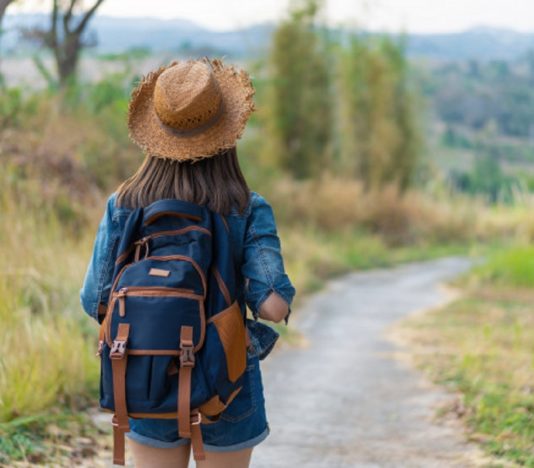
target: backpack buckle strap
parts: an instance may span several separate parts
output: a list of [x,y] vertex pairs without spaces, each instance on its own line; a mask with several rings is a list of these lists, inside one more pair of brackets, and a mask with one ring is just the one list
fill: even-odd
[[195,363],[195,358],[193,350],[193,345],[185,345],[181,344],[180,346],[181,350],[180,357],[180,366],[183,367],[194,367]]
[[179,437],[191,438],[190,410],[191,388],[192,369],[195,364],[195,359],[193,349],[193,326],[182,326],[180,333],[180,366],[178,374],[178,396],[177,406]]
[[140,260],[141,254],[141,249],[145,248],[144,249],[144,258],[148,257],[149,253],[149,237],[145,237],[135,242],[134,243],[135,246],[134,261],[137,262]]
[[121,429],[116,421],[116,417],[114,416],[112,421],[113,429],[113,463],[119,465],[125,465],[125,430]]
[[114,340],[110,351],[110,359],[115,360],[120,360],[124,358],[125,357],[127,340]]
[[129,426],[128,415],[126,400],[126,377],[127,359],[126,344],[128,340],[130,325],[126,323],[120,323],[118,327],[118,331],[110,352],[110,356],[112,368],[113,389],[114,407],[115,413],[112,420],[114,440],[113,455],[114,464],[125,465],[125,433],[130,430]]
[[198,410],[194,410],[191,414],[192,421],[191,424],[191,444],[195,461],[205,460],[205,456],[203,443],[202,434],[200,426],[202,419],[200,412]]
[[99,337],[98,346],[96,354],[96,356],[101,356],[103,351],[103,347],[105,339],[106,320],[106,319],[105,315],[104,317],[100,324],[99,331]]

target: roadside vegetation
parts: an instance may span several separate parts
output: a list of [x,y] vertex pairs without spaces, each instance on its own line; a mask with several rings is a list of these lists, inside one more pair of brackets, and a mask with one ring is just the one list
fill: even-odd
[[[349,270],[375,267],[451,254],[499,252],[473,276],[481,282],[458,307],[458,318],[469,318],[457,335],[476,333],[488,313],[482,292],[509,295],[513,299],[496,301],[491,336],[511,339],[518,358],[529,353],[527,324],[528,292],[534,273],[523,263],[534,259],[534,252],[525,245],[534,240],[531,194],[522,186],[507,197],[491,196],[496,186],[459,191],[432,161],[420,114],[426,117],[402,43],[389,39],[356,35],[344,45],[333,43],[318,22],[320,2],[305,1],[290,11],[275,33],[270,54],[246,65],[254,79],[258,109],[238,147],[241,164],[252,189],[261,193],[272,203],[278,222],[287,268],[301,296],[320,287],[326,278]],[[0,465],[19,460],[42,462],[57,455],[46,440],[91,436],[90,425],[82,413],[95,402],[98,385],[98,361],[95,357],[96,325],[81,312],[78,293],[107,195],[137,167],[143,156],[128,138],[125,122],[130,91],[139,78],[134,72],[129,59],[124,70],[92,83],[74,75],[57,79],[47,71],[48,88],[41,90],[0,87],[0,310]],[[493,370],[479,367],[479,372],[493,385]],[[436,343],[446,342],[446,323]],[[496,347],[492,359],[498,362],[500,348]]]
[[505,458],[522,466],[534,467],[534,307],[534,246],[527,244],[494,251],[486,263],[477,267],[456,285],[464,290],[461,298],[445,307],[408,320],[402,326],[414,355],[415,362],[435,381],[458,393],[458,402],[448,409],[466,422],[471,439],[480,443],[487,452]]

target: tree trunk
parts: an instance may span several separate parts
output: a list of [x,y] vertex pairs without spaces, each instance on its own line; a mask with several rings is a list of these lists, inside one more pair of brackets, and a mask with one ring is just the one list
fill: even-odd
[[1,29],[3,18],[8,7],[11,2],[12,4],[14,0],[0,0],[0,31]]
[[76,72],[81,50],[80,37],[76,35],[70,35],[70,37],[65,38],[65,41],[62,45],[61,49],[57,49],[54,51],[58,73],[59,81],[61,87],[65,86],[72,78],[76,76]]
[[[3,19],[8,6],[15,1],[13,0],[0,0],[0,48],[1,46],[3,31],[2,29]],[[0,85],[4,85],[4,78],[0,67]],[[1,58],[1,50],[0,52],[0,60]]]
[[[60,8],[58,0],[54,0],[51,18],[51,26],[50,33],[51,39],[49,47],[53,50],[57,68],[60,86],[63,87],[71,80],[76,77],[76,72],[81,50],[91,44],[82,38],[90,20],[104,0],[95,0],[92,6],[80,15],[81,19],[75,25],[74,9],[79,0],[71,0],[69,7],[65,10]],[[63,29],[61,35],[58,31],[58,22]]]

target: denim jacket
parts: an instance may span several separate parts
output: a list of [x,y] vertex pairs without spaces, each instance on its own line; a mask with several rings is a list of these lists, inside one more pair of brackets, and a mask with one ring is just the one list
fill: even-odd
[[[270,352],[279,336],[277,332],[270,327],[257,320],[259,308],[271,292],[276,292],[290,305],[295,291],[285,271],[281,251],[280,241],[277,232],[272,209],[265,199],[253,191],[247,209],[241,214],[234,210],[226,217],[234,249],[235,264],[240,266],[237,270],[237,299],[244,311],[246,303],[252,313],[254,320],[247,319],[247,326],[254,354],[262,359]],[[110,295],[112,275],[120,237],[126,220],[131,210],[115,206],[116,193],[109,197],[104,215],[100,223],[94,244],[94,248],[80,293],[81,304],[86,313],[98,321],[98,309],[100,304],[106,304]]]

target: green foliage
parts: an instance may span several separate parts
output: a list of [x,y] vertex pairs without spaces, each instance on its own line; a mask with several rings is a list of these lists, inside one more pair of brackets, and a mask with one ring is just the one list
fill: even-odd
[[475,270],[475,274],[485,282],[502,285],[517,287],[521,287],[534,288],[534,246],[518,246],[498,251],[492,254],[486,263]]
[[[97,451],[103,437],[102,433],[98,434],[98,429],[88,415],[80,411],[74,411],[63,408],[54,408],[45,412],[17,418],[7,423],[0,423],[0,466],[19,466],[13,462],[20,460],[24,465],[69,466],[79,465],[84,454],[89,455]],[[86,444],[91,444],[91,450],[83,446],[82,441]],[[63,460],[66,456],[69,460]]]
[[332,97],[330,93],[330,74],[325,45],[318,34],[315,25],[316,18],[320,4],[315,0],[309,0],[302,2],[295,2],[289,19],[285,20],[275,31],[270,59],[271,87],[269,95],[271,137],[274,139],[280,165],[297,178],[316,176],[328,164],[332,116]]
[[77,148],[81,161],[96,184],[101,188],[108,190],[132,173],[140,161],[142,154],[132,143],[129,139],[126,124],[130,91],[134,85],[134,80],[128,72],[110,74],[100,81],[93,83],[83,83],[73,82],[62,91],[62,99],[63,117],[69,118],[78,122],[78,130],[92,136],[88,138],[83,138]]
[[519,182],[515,177],[505,174],[502,169],[499,158],[493,153],[479,154],[475,160],[473,169],[469,172],[454,170],[449,175],[451,181],[454,189],[473,195],[482,195],[490,203],[494,204],[498,202],[512,203],[515,198],[515,194],[519,192],[520,187]]
[[151,54],[151,50],[150,47],[142,46],[132,47],[127,50],[123,52],[115,53],[110,53],[100,54],[98,57],[100,60],[112,62],[117,62],[117,61],[129,64],[130,60],[140,60],[148,58]]
[[297,178],[317,177],[321,171],[348,174],[363,181],[368,188],[375,189],[395,182],[403,191],[412,184],[420,153],[420,137],[415,112],[417,103],[411,83],[403,44],[387,38],[371,39],[354,35],[349,36],[348,43],[336,44],[329,40],[324,30],[316,26],[321,4],[316,1],[293,2],[289,18],[280,25],[275,33],[269,61],[270,86],[264,102],[268,108],[267,116],[272,144],[267,146],[267,151],[276,154],[279,165]]
[[441,138],[441,143],[447,147],[456,148],[465,148],[470,149],[473,145],[470,139],[460,132],[458,132],[452,125],[448,125],[446,130],[443,134]]
[[461,125],[476,130],[483,129],[489,122],[495,122],[500,134],[517,137],[530,137],[534,123],[534,94],[533,90],[534,76],[531,68],[532,54],[530,54],[513,63],[498,61],[481,62],[473,60],[468,63],[448,64],[435,67],[433,71],[434,88],[431,94],[440,117],[449,124]]
[[13,88],[0,88],[0,128],[11,128],[20,126],[30,117],[32,113],[36,111],[40,97],[34,95],[30,96],[25,95],[24,90],[18,87]]
[[342,115],[341,156],[341,166],[361,179],[370,188],[380,188],[387,184],[396,183],[404,190],[412,183],[418,160],[420,139],[415,116],[415,106],[414,95],[409,83],[408,67],[402,43],[395,43],[388,37],[381,38],[375,43],[364,37],[353,36],[346,48],[342,50],[340,64],[341,69],[340,94],[342,98],[340,102]]

